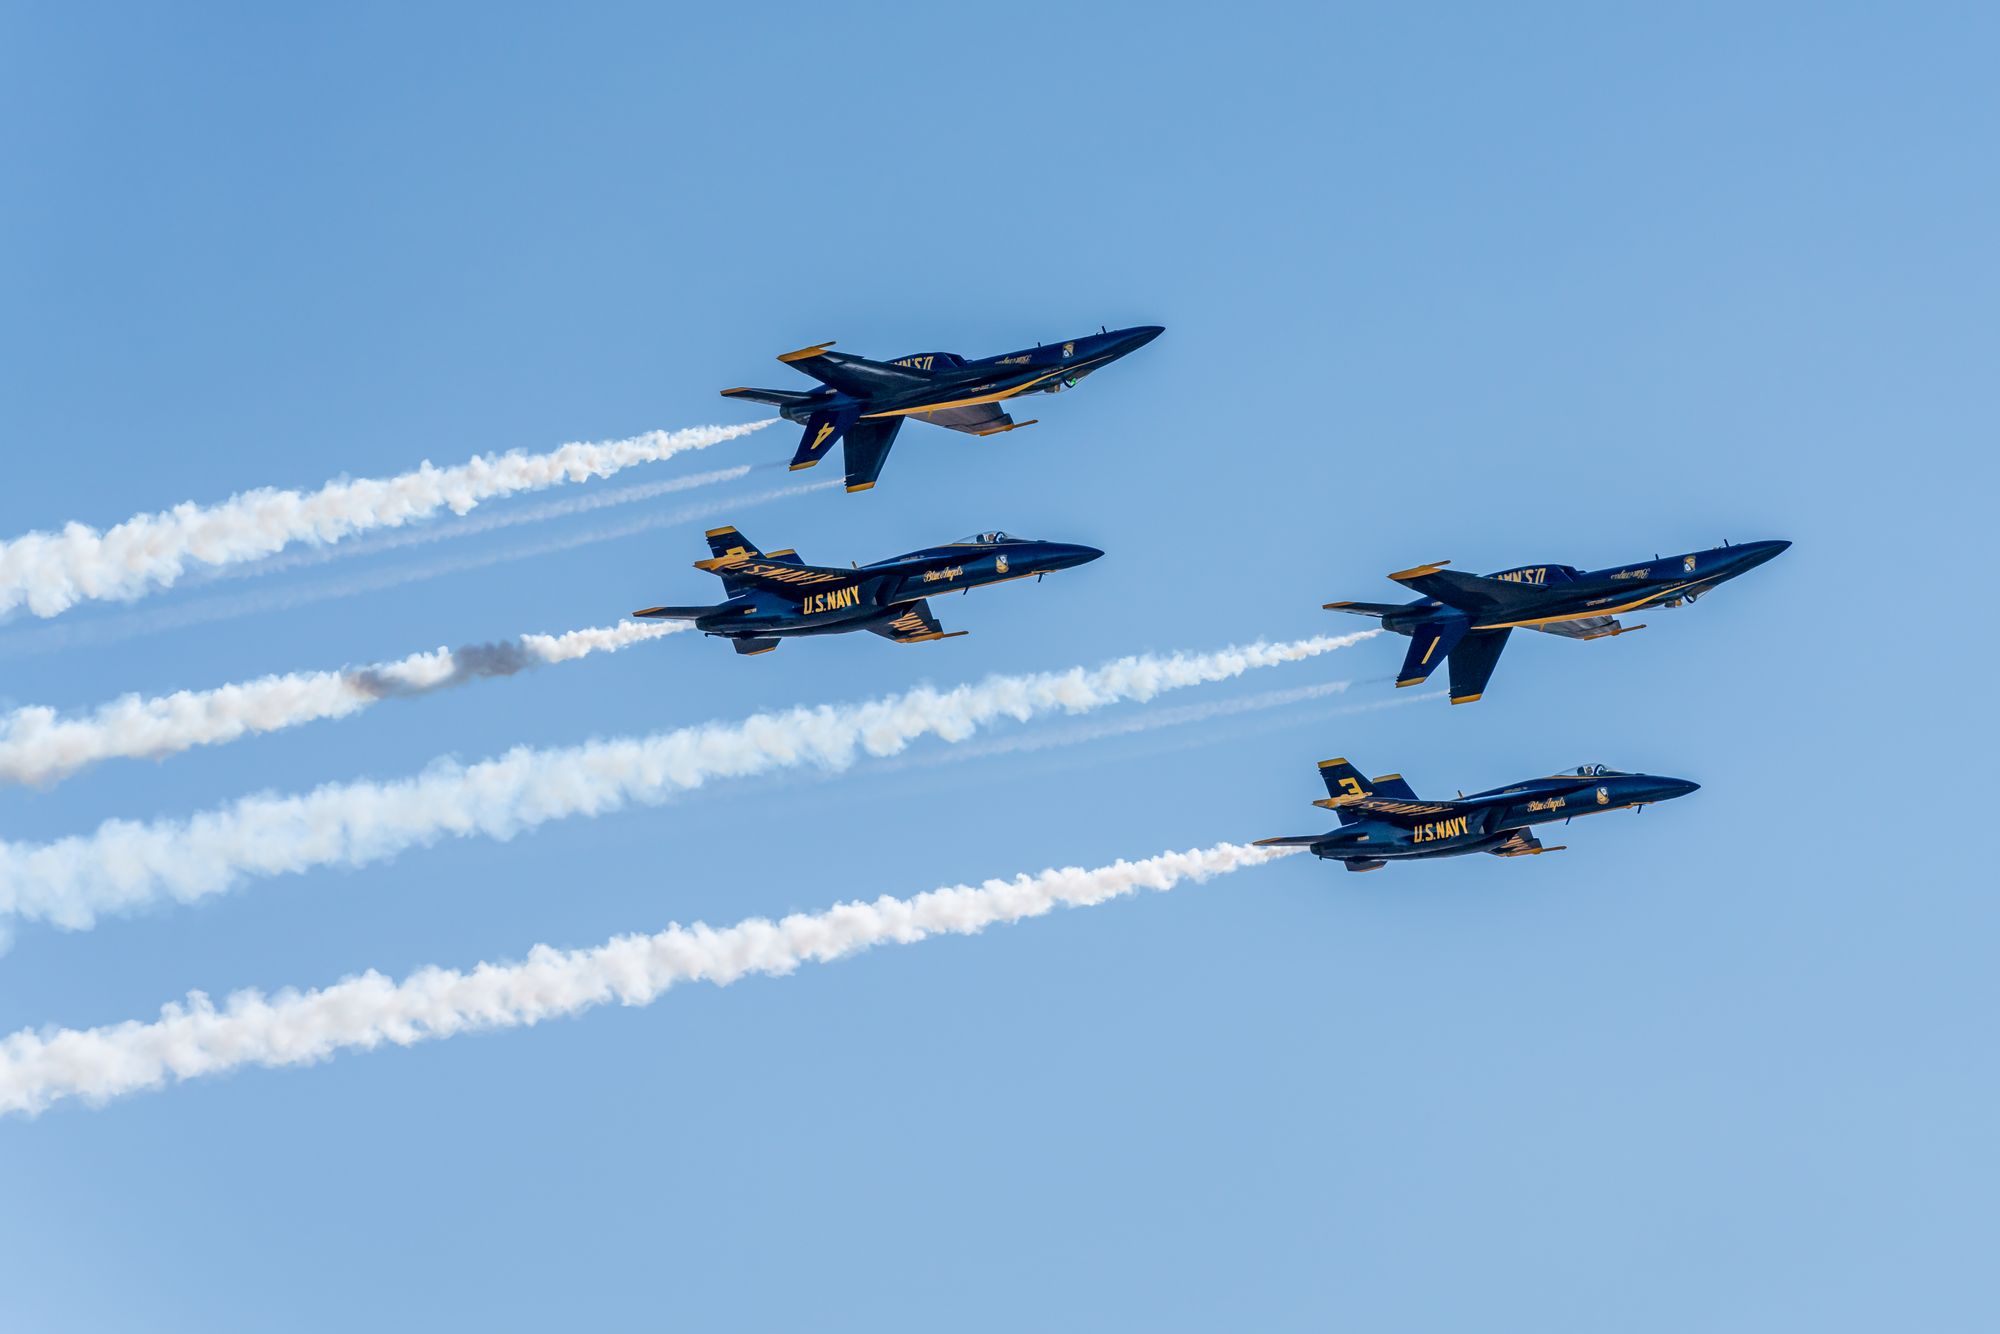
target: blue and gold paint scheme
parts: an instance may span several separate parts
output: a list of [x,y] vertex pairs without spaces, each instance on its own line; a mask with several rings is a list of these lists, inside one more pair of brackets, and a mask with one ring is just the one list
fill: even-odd
[[1445,560],[1393,573],[1388,577],[1424,595],[1411,603],[1329,602],[1324,609],[1380,618],[1384,629],[1412,638],[1396,686],[1420,685],[1444,662],[1450,665],[1450,701],[1456,705],[1480,699],[1512,630],[1523,627],[1580,641],[1614,637],[1646,627],[1621,624],[1617,616],[1647,608],[1676,608],[1771,560],[1790,546],[1788,541],[1770,540],[1722,547],[1592,571],[1556,564],[1522,565],[1482,577],[1447,570]]
[[728,600],[712,605],[650,607],[633,613],[636,617],[687,620],[707,634],[728,639],[740,655],[768,653],[784,638],[865,630],[902,644],[937,641],[967,633],[944,631],[929,609],[928,596],[1055,572],[1093,561],[1104,553],[1092,547],[1019,538],[996,530],[865,566],[821,567],[804,564],[794,550],[762,552],[733,526],[707,532],[711,558],[695,564],[722,580]]
[[831,351],[830,342],[783,354],[777,359],[820,381],[823,387],[809,392],[741,387],[722,390],[722,395],[776,406],[785,419],[805,426],[790,466],[794,470],[815,467],[837,443],[843,443],[848,492],[873,488],[902,423],[912,418],[976,436],[991,436],[1034,424],[1034,420],[1017,422],[998,404],[1027,393],[1055,393],[1074,387],[1086,376],[1146,345],[1164,331],[1161,326],[1138,326],[977,360],[942,352],[911,354],[883,362]]
[[1597,764],[1448,800],[1421,800],[1400,774],[1368,779],[1344,757],[1320,762],[1319,770],[1329,796],[1313,804],[1336,812],[1340,827],[1326,833],[1261,839],[1259,846],[1303,846],[1322,859],[1341,862],[1349,871],[1374,871],[1392,861],[1454,856],[1482,852],[1506,858],[1564,850],[1562,845],[1545,846],[1530,831],[1532,826],[1610,810],[1637,809],[1694,792],[1700,785],[1683,779],[1619,772]]

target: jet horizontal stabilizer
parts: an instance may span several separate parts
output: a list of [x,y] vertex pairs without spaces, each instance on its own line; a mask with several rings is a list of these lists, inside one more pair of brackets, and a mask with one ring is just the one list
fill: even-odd
[[752,387],[735,387],[720,391],[722,396],[743,399],[779,407],[794,406],[805,402],[812,396],[808,393]]
[[717,604],[705,606],[660,606],[634,611],[631,615],[636,618],[670,619],[677,620],[695,620],[722,610]]

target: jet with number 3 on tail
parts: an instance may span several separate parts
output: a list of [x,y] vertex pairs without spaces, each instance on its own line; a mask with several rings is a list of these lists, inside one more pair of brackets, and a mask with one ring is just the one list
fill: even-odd
[[1648,607],[1676,608],[1767,562],[1790,547],[1788,541],[1775,540],[1733,545],[1588,572],[1564,565],[1522,565],[1486,577],[1450,571],[1443,560],[1388,575],[1425,596],[1407,604],[1338,601],[1323,608],[1379,618],[1385,629],[1413,639],[1395,685],[1417,686],[1448,661],[1452,704],[1471,703],[1482,695],[1513,628],[1527,628],[1579,640],[1606,639],[1646,627],[1620,624],[1616,616]]
[[760,551],[734,527],[722,527],[705,534],[713,556],[695,565],[721,578],[728,600],[714,605],[652,607],[632,613],[636,617],[687,620],[707,634],[728,639],[740,655],[770,652],[784,638],[865,630],[901,644],[930,642],[966,634],[944,631],[929,609],[928,597],[1064,570],[1096,559],[1104,553],[1093,547],[1024,539],[997,530],[865,566],[825,567],[804,564],[794,550]]
[[1669,800],[1696,791],[1700,785],[1687,780],[1614,771],[1599,765],[1580,766],[1572,773],[1532,779],[1494,790],[1449,799],[1421,800],[1399,774],[1367,779],[1347,759],[1330,759],[1318,766],[1329,795],[1313,804],[1335,811],[1341,827],[1321,834],[1261,839],[1258,846],[1305,846],[1321,859],[1341,861],[1349,872],[1378,870],[1389,862],[1482,853],[1512,858],[1564,850],[1563,845],[1545,846],[1530,831],[1530,826]]
[[721,390],[723,395],[777,406],[784,418],[806,428],[790,465],[794,471],[816,465],[838,443],[843,443],[847,491],[856,492],[873,488],[904,419],[912,418],[977,436],[990,436],[1036,423],[1015,421],[999,404],[1027,393],[1055,393],[1076,386],[1082,378],[1144,346],[1164,331],[1161,327],[1142,325],[973,361],[951,353],[921,353],[881,362],[830,351],[830,342],[783,354],[777,359],[820,381],[824,387],[808,392],[742,387]]

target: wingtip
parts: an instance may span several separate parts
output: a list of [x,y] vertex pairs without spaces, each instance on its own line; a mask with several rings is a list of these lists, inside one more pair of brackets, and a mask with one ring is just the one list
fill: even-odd
[[1451,563],[1449,560],[1438,560],[1387,575],[1392,580],[1400,581],[1405,579],[1421,577],[1438,572]]
[[860,484],[848,484],[845,489],[849,493],[855,493],[872,489],[875,485],[874,481]]
[[777,359],[782,362],[788,363],[811,358],[820,355],[827,349],[835,345],[832,340],[779,355]]
[[973,432],[975,436],[982,438],[1024,428],[1038,423],[1039,419],[1032,419],[1022,422],[1012,422]]
[[1464,696],[1455,696],[1450,699],[1450,703],[1455,706],[1479,701],[1483,696],[1483,692]]

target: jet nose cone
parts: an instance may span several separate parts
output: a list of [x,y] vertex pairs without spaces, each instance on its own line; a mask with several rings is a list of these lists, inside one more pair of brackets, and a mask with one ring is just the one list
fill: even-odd
[[1126,336],[1120,341],[1119,356],[1126,355],[1148,344],[1164,332],[1164,326],[1139,326],[1124,332]]
[[1065,569],[1089,563],[1103,556],[1104,551],[1090,546],[1070,544],[1055,544],[1051,553],[1053,560],[1052,568]]
[[1750,543],[1744,547],[1743,568],[1747,569],[1763,564],[1788,550],[1791,544],[1788,540],[1770,540]]
[[1699,790],[1700,784],[1691,780],[1665,779],[1662,783],[1662,800],[1671,799],[1687,795]]

